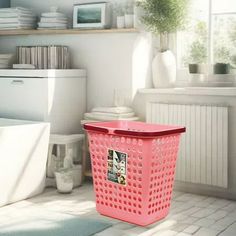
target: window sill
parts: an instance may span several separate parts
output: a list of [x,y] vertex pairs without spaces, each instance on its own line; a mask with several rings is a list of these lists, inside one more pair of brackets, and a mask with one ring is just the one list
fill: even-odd
[[236,96],[236,87],[186,87],[184,88],[173,88],[153,89],[139,89],[138,93],[139,92],[141,94],[161,94],[180,95],[195,95],[214,96]]

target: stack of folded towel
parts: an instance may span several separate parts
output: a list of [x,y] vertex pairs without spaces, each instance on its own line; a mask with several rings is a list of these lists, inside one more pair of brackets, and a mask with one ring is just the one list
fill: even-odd
[[56,7],[51,7],[50,10],[50,12],[44,13],[42,13],[40,21],[38,24],[38,29],[66,29],[68,25],[68,19],[65,14],[58,12],[58,8]]
[[30,9],[19,7],[15,7],[17,8],[1,8],[0,11],[0,30],[22,29],[31,29],[35,28],[36,18],[36,17]]
[[135,114],[132,108],[128,107],[96,107],[98,108],[93,108],[91,112],[89,113],[85,113],[84,115],[84,119],[87,121],[103,121],[122,120],[126,120],[135,121],[139,120],[139,118],[135,116]]

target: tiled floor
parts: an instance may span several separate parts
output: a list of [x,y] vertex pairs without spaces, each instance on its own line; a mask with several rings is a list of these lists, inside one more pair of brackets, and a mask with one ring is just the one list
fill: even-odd
[[222,199],[178,192],[174,192],[172,204],[170,213],[166,219],[146,227],[141,227],[105,217],[100,215],[96,212],[93,192],[91,183],[84,184],[84,186],[74,190],[72,194],[67,195],[59,194],[53,189],[47,189],[44,194],[37,197],[0,208],[0,229],[2,224],[7,221],[9,223],[16,215],[23,217],[27,210],[27,214],[38,209],[46,209],[50,211],[95,218],[109,220],[114,225],[103,232],[97,234],[97,236],[171,236],[175,235],[182,236],[192,235],[199,236],[212,236],[216,235],[225,236],[236,236],[236,202]]

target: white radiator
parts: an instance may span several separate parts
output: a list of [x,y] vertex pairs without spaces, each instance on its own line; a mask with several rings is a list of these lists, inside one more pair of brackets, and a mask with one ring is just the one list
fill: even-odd
[[163,124],[182,125],[186,127],[186,134],[182,135],[180,150],[177,165],[176,180],[187,182],[203,184],[227,188],[228,184],[228,107],[209,105],[193,105],[154,103],[148,103],[147,108],[147,122],[154,123]]

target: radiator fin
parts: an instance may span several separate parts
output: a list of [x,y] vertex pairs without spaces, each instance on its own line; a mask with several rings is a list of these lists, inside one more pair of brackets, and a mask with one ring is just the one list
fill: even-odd
[[180,145],[180,151],[177,165],[176,180],[187,182],[202,184],[227,188],[228,184],[228,107],[211,105],[186,104],[147,103],[147,122],[153,123],[164,124],[181,125],[186,126],[186,132],[182,137]]

